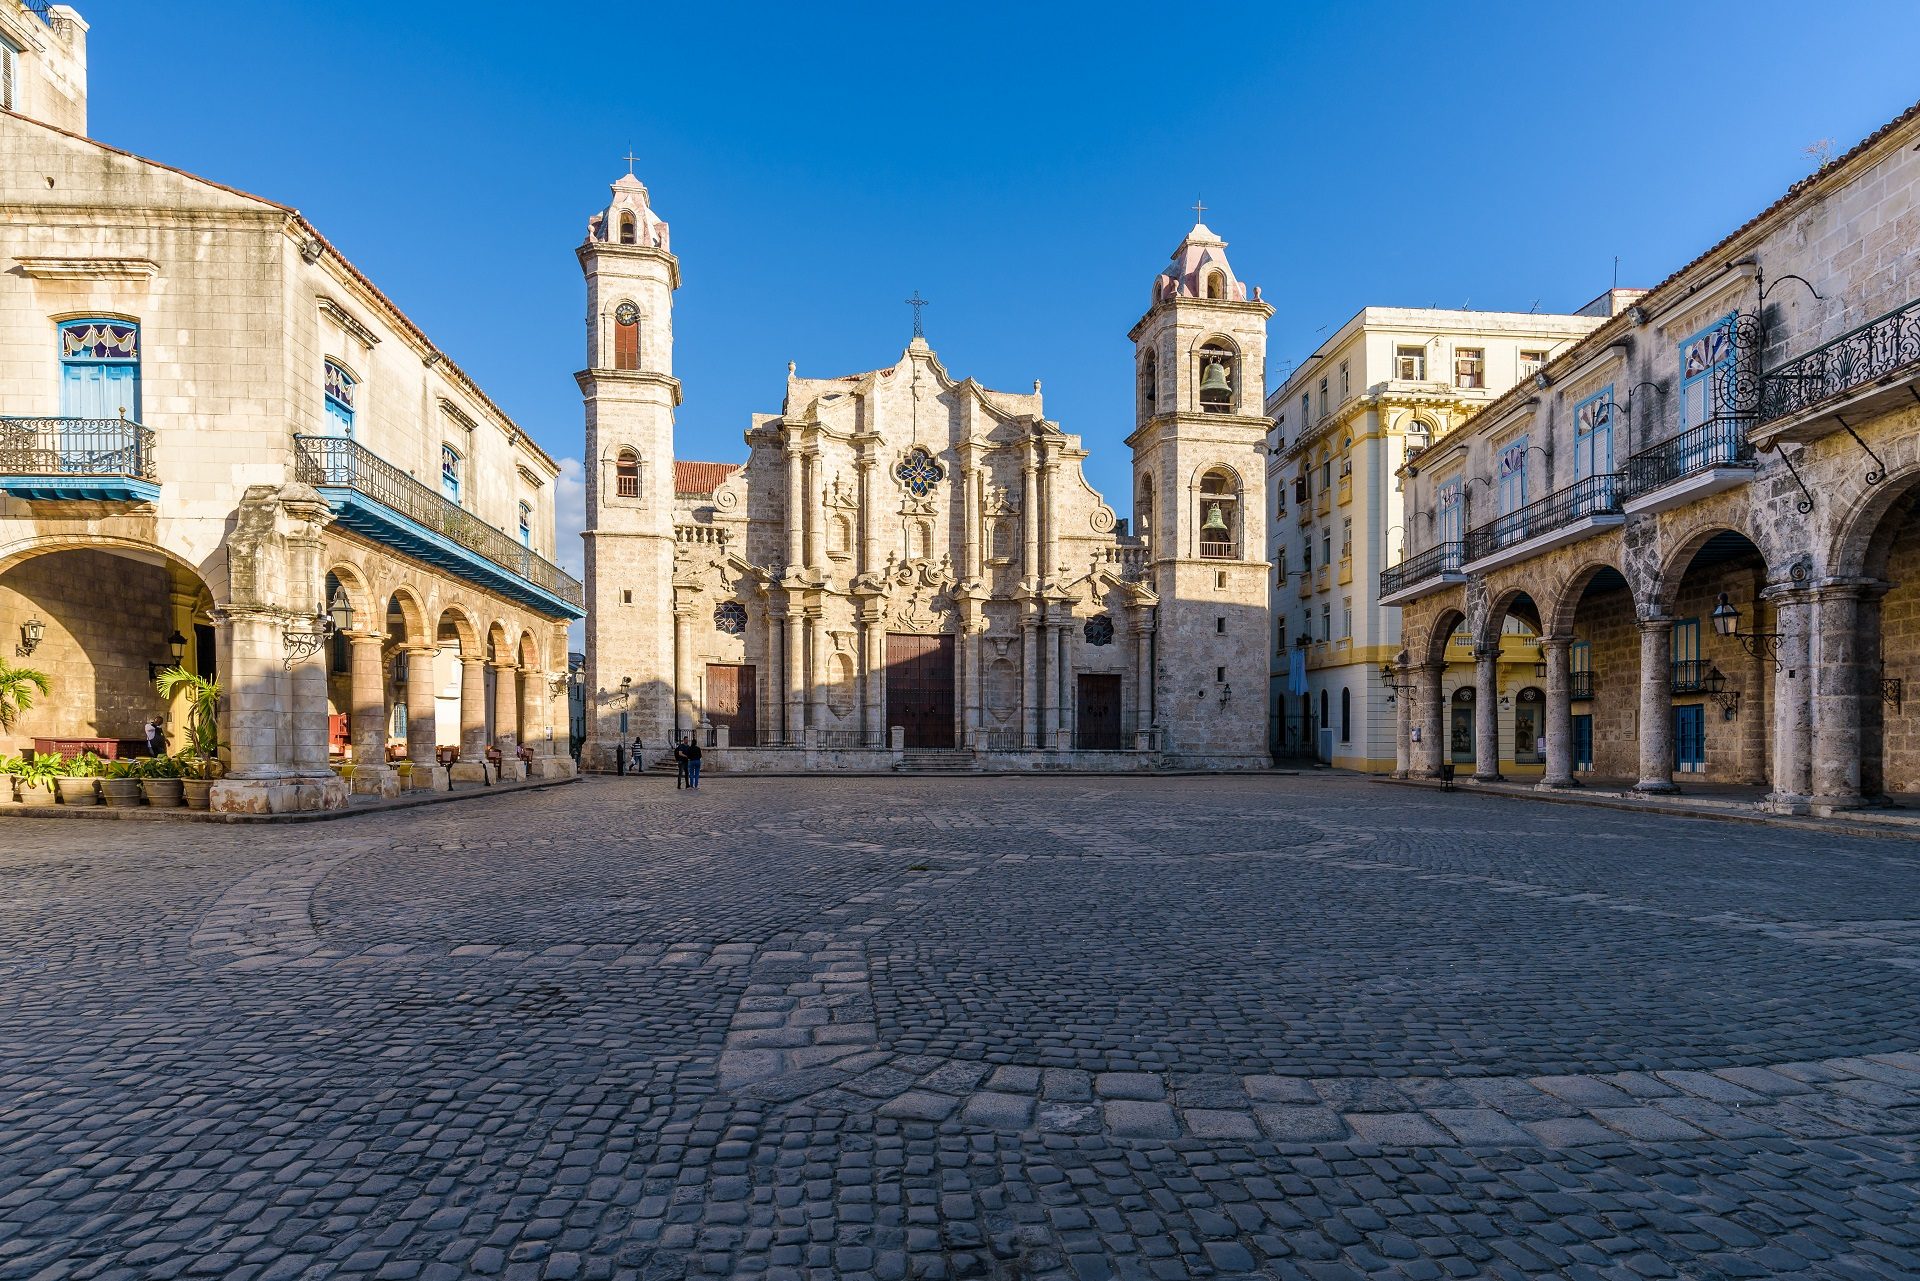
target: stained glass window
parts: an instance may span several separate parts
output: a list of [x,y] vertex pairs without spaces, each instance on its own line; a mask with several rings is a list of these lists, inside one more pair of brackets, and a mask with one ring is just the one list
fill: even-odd
[[353,435],[355,404],[356,379],[331,360],[324,362],[325,400],[329,430],[334,434],[349,437]]
[[744,605],[737,601],[725,601],[717,604],[714,611],[715,627],[722,632],[731,635],[741,635],[746,631],[747,617]]
[[532,541],[532,508],[530,504],[523,501],[518,505],[518,531],[520,540],[524,546],[531,547]]
[[462,482],[461,471],[461,456],[451,445],[443,445],[441,453],[441,486],[444,497],[457,504],[461,501]]
[[1613,388],[1611,384],[1578,403],[1575,408],[1575,479],[1612,472],[1612,434]]
[[63,325],[61,329],[61,356],[63,360],[137,360],[139,327],[131,322],[101,321],[83,321]]
[[896,468],[895,475],[909,492],[917,497],[925,497],[944,479],[945,471],[943,466],[922,447],[915,447]]
[[1084,627],[1085,641],[1092,646],[1104,646],[1112,643],[1115,632],[1113,620],[1109,615],[1101,614],[1087,620]]
[[1732,341],[1732,316],[1728,315],[1709,328],[1693,335],[1680,344],[1682,428],[1699,426],[1720,413],[1719,374],[1734,365],[1738,355]]

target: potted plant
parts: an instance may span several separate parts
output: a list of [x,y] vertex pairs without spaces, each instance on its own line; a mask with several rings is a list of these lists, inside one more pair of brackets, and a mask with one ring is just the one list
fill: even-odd
[[47,675],[35,669],[13,666],[0,658],[0,732],[10,731],[19,715],[32,707],[35,693],[44,696],[51,695],[51,682]]
[[138,807],[142,803],[141,778],[143,763],[139,758],[129,757],[103,762],[99,787],[102,799],[108,808]]
[[50,806],[56,803],[56,783],[63,772],[64,762],[55,754],[37,754],[30,759],[19,760],[13,767],[20,803],[30,806]]
[[15,789],[14,778],[18,771],[21,759],[11,756],[0,756],[0,803],[11,803],[15,797]]
[[60,804],[79,807],[98,805],[97,781],[103,764],[96,753],[86,752],[66,762],[56,781]]
[[157,808],[178,808],[184,804],[183,788],[184,764],[178,755],[161,754],[142,762],[141,789],[148,805]]
[[210,789],[218,770],[218,715],[221,690],[219,683],[175,666],[158,672],[155,683],[162,696],[170,698],[179,692],[188,696],[187,742],[181,753],[184,798],[189,809],[204,810],[208,808]]

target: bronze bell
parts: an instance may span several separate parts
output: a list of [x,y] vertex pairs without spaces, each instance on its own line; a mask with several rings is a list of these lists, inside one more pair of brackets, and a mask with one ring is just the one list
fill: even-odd
[[1201,528],[1203,534],[1210,533],[1224,535],[1228,532],[1228,527],[1224,519],[1222,508],[1218,501],[1214,501],[1211,505],[1209,512]]
[[1216,361],[1208,364],[1203,374],[1200,390],[1203,394],[1211,392],[1230,393],[1231,388],[1224,365]]

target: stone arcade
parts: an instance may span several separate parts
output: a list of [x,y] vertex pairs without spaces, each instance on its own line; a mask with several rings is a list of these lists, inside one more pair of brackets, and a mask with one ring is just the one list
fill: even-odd
[[1005,393],[950,374],[919,334],[892,366],[830,379],[789,374],[780,414],[755,415],[741,465],[674,460],[671,302],[680,267],[645,187],[631,175],[619,179],[579,251],[589,295],[588,367],[580,376],[587,418],[588,768],[610,768],[615,748],[638,737],[652,754],[674,733],[701,733],[722,769],[883,768],[896,763],[995,768],[1253,768],[1265,765],[1264,340],[1271,308],[1233,274],[1222,239],[1196,224],[1152,286],[1149,309],[1132,331],[1139,377],[1131,528],[1084,480],[1081,440],[1045,417],[1041,392]]

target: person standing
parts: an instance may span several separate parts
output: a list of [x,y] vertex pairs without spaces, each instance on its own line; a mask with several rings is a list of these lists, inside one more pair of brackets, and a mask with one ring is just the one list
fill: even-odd
[[676,789],[687,787],[689,783],[689,764],[688,751],[691,743],[685,735],[673,746],[673,757],[676,768]]
[[145,722],[144,733],[149,757],[158,757],[166,754],[167,745],[164,727],[159,718],[150,718]]
[[685,748],[686,754],[685,767],[689,781],[688,785],[690,789],[697,790],[699,786],[702,752],[697,742],[687,739]]
[[628,760],[628,772],[636,775],[644,773],[644,765],[642,751],[643,747],[641,737],[636,735],[632,743],[630,754]]

